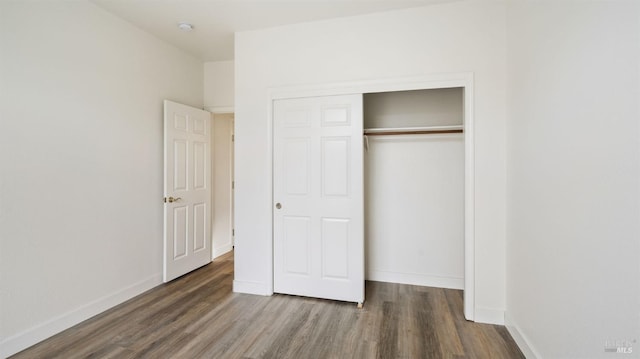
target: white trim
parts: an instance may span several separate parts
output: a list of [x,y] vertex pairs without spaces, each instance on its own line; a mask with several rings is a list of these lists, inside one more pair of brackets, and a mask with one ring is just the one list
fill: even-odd
[[269,267],[271,268],[271,274],[266,285],[271,293],[274,293],[274,263],[273,259],[274,253],[274,233],[273,229],[274,215],[273,170],[273,147],[274,143],[273,135],[274,131],[273,126],[274,122],[273,115],[273,102],[275,99],[272,95],[272,90],[268,88],[267,125],[267,151],[268,165],[267,169],[268,173],[266,177],[268,189],[270,189],[269,194],[268,213],[270,213],[269,230],[271,237],[271,245],[267,247],[269,251],[268,256]]
[[210,175],[210,184],[212,189],[210,197],[211,205],[210,217],[211,217],[209,230],[210,236],[209,243],[211,250],[211,263],[216,256],[216,249],[213,244],[214,244],[214,235],[213,231],[214,219],[216,218],[215,207],[215,201],[214,180],[215,172],[214,174],[215,164],[215,152],[213,143],[215,136],[215,128],[214,123],[215,119],[213,111],[209,108],[203,108],[210,113],[210,134],[208,146],[209,146],[211,174]]
[[219,247],[213,247],[212,252],[213,252],[213,256],[212,258],[214,259],[225,254],[229,252],[233,249],[233,245],[230,243],[232,243],[230,238],[229,243],[229,244]]
[[[391,78],[367,81],[333,83],[271,88],[267,89],[267,127],[268,165],[267,188],[273,188],[273,101],[279,99],[370,93],[461,87],[464,87],[464,120],[465,156],[465,241],[464,315],[467,320],[475,321],[475,188],[474,94],[474,76],[472,72],[463,72],[412,76],[412,77]],[[268,260],[272,273],[266,285],[273,294],[273,222],[270,221],[270,229],[272,241]],[[273,219],[273,191],[271,191],[271,199],[268,205],[268,211]]]
[[522,333],[519,329],[517,324],[513,322],[512,318],[505,311],[505,325],[507,329],[516,343],[527,359],[537,359],[542,357],[533,347],[528,339]]
[[69,328],[107,310],[157,286],[162,283],[162,274],[159,273],[132,285],[81,306],[75,309],[46,321],[26,330],[7,338],[0,343],[0,357],[5,358],[21,351],[37,343]]
[[204,109],[214,114],[224,114],[235,113],[235,108],[232,106],[225,107],[217,106],[212,106],[208,107],[205,107]]
[[482,307],[475,307],[475,322],[481,323],[490,324],[504,325],[504,313],[505,313],[503,309],[499,309]]
[[256,295],[269,296],[273,295],[273,291],[269,288],[267,284],[261,282],[257,282],[245,281],[233,280],[233,292],[240,293],[252,294]]
[[392,272],[384,271],[367,271],[366,280],[373,281],[395,283],[433,287],[453,289],[458,289],[460,290],[464,288],[464,278],[444,277],[425,274]]
[[464,111],[463,124],[464,128],[465,164],[465,212],[464,257],[465,272],[464,315],[466,319],[472,321],[476,320],[475,315],[475,204],[475,156],[474,85],[473,73],[467,74],[464,89]]

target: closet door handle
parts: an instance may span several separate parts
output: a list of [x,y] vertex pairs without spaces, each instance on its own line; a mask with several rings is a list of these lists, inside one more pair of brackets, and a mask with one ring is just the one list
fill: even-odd
[[282,207],[281,203],[276,203],[275,207],[277,208],[275,209],[281,209]]

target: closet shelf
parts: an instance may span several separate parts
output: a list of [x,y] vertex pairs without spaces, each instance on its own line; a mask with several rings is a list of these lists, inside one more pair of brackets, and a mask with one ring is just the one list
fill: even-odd
[[376,128],[364,129],[364,135],[369,136],[396,135],[432,134],[455,133],[463,133],[463,125],[457,125],[455,126],[440,126],[418,127],[387,128]]

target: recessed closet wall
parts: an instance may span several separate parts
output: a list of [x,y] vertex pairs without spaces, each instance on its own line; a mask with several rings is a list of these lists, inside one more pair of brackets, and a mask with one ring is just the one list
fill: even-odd
[[427,133],[421,132],[437,129],[463,129],[463,88],[438,89],[364,94],[364,122],[365,132],[393,130],[386,134],[376,132],[366,136],[365,141],[368,145],[364,153],[365,177],[365,227],[366,279],[371,280],[460,289],[464,288],[464,134],[460,132],[448,133],[435,132]]

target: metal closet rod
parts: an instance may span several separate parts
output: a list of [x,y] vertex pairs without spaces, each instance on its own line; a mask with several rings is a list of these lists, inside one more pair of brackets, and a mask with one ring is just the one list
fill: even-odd
[[400,128],[384,128],[364,129],[364,135],[369,136],[399,135],[431,134],[461,133],[463,133],[463,126],[440,126],[422,127]]

